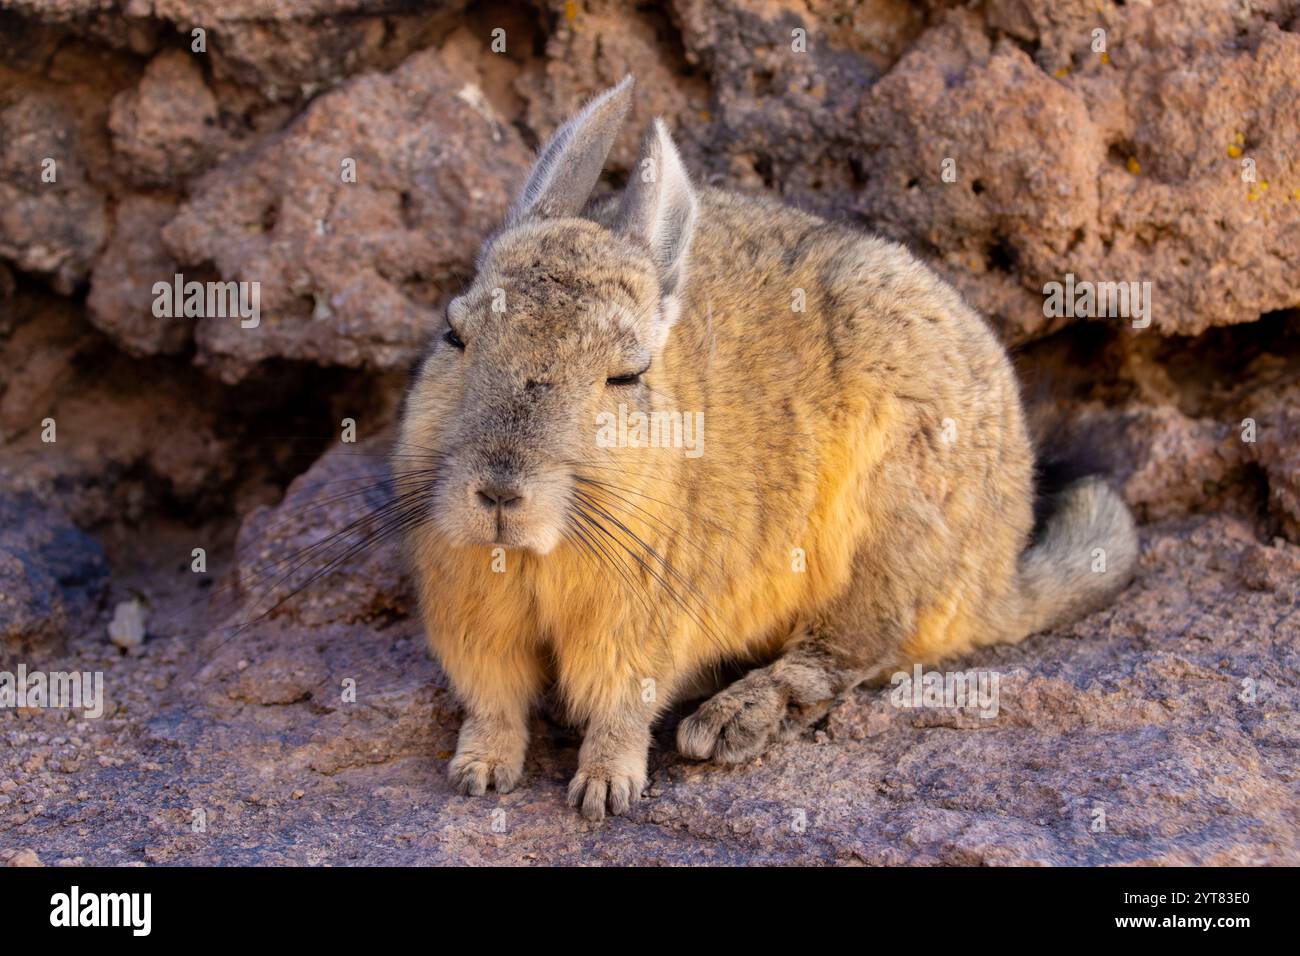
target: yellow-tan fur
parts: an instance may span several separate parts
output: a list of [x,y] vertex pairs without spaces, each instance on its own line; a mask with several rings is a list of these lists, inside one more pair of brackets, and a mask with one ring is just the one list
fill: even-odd
[[[607,203],[576,215],[521,215],[486,247],[477,277],[455,306],[467,350],[438,345],[426,358],[408,397],[398,452],[447,455],[450,488],[435,505],[467,516],[423,522],[409,536],[430,643],[466,706],[467,720],[451,775],[466,793],[513,786],[522,766],[529,708],[552,681],[586,736],[571,797],[592,818],[620,811],[640,795],[651,723],[671,702],[704,689],[721,665],[740,660],[765,664],[703,706],[678,732],[683,753],[726,760],[746,759],[856,683],[911,661],[934,662],[992,641],[1013,641],[1090,606],[1123,582],[1132,563],[1131,521],[1103,485],[1089,484],[1074,491],[1082,514],[1077,550],[1040,559],[1031,578],[1024,563],[1033,523],[1033,456],[1010,363],[990,330],[947,285],[900,247],[761,199],[706,189],[697,193],[685,278],[666,281],[676,322],[632,391],[604,385],[628,352],[608,343],[629,330],[650,341],[670,310],[647,252],[619,232],[618,209]],[[597,448],[591,438],[595,416],[621,402],[643,410],[704,412],[704,454],[689,459],[678,449]],[[463,503],[488,462],[509,459],[522,478],[520,546],[504,550],[505,571],[493,571],[497,542],[473,538],[484,517]],[[579,487],[624,524],[604,542],[625,573],[569,535],[557,541],[550,512]],[[1079,563],[1099,542],[1115,551],[1105,586],[1084,576]],[[464,423],[478,415],[520,438],[493,444]],[[618,549],[635,535],[661,557],[640,562]],[[566,483],[565,472],[591,475],[618,488]],[[492,291],[505,289],[505,315],[492,314]],[[532,423],[523,394],[545,395]],[[412,468],[400,453],[393,463],[399,482]],[[482,459],[477,467],[457,464],[469,448]],[[1068,558],[1073,570],[1061,578],[1052,569]],[[497,535],[512,526],[497,507]]]

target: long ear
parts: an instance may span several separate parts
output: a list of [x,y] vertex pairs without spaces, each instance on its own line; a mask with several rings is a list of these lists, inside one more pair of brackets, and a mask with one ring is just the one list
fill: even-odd
[[697,201],[687,173],[662,119],[655,119],[647,132],[624,194],[615,224],[616,231],[648,247],[659,274],[661,289],[666,298],[678,290],[683,278],[697,212]]
[[518,198],[506,216],[505,227],[510,228],[529,218],[550,218],[576,215],[585,204],[601,172],[609,152],[630,107],[634,82],[630,74],[616,86],[595,97],[582,111],[559,128],[543,150]]

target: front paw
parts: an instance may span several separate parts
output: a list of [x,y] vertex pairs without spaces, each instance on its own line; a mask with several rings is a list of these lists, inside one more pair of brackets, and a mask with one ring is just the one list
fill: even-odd
[[458,752],[449,765],[448,772],[451,785],[461,795],[484,796],[490,784],[499,793],[508,793],[520,779],[522,772],[522,761],[510,762],[475,754]]
[[631,804],[640,800],[646,780],[644,771],[614,769],[600,764],[579,769],[569,786],[567,801],[569,806],[579,808],[586,819],[597,822],[603,820],[607,809],[610,814],[617,815],[626,811]]

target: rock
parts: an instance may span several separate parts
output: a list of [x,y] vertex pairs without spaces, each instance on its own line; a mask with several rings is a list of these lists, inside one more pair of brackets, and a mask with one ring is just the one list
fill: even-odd
[[43,866],[37,853],[29,848],[21,848],[17,849],[0,851],[0,862],[9,867],[38,867]]
[[[889,73],[869,89],[857,110],[866,180],[854,203],[856,213],[887,234],[921,246],[1011,341],[1060,327],[1043,317],[1042,283],[1063,276],[1074,245],[1096,220],[1099,206],[1097,179],[1105,160],[1104,144],[1089,115],[1086,102],[1040,69],[1021,49],[1010,43],[990,44],[970,17],[954,15],[921,37]],[[955,182],[943,179],[946,164]]]
[[[621,81],[628,73],[636,77],[637,91],[632,110],[612,150],[609,165],[626,171],[632,166],[647,125],[656,115],[673,118],[674,135],[688,152],[700,153],[700,133],[707,124],[711,95],[707,86],[699,76],[683,75],[685,65],[671,41],[673,31],[666,14],[650,5],[630,9],[618,0],[596,0],[581,5],[554,0],[548,4],[558,28],[546,38],[546,58],[527,63],[512,87],[528,103],[526,114],[529,125],[543,141],[572,115],[573,107]],[[507,36],[520,34],[523,30],[507,28]]]
[[36,429],[48,414],[59,390],[74,379],[73,364],[92,347],[89,329],[72,308],[60,303],[10,298],[6,317],[7,325],[0,340],[0,356],[7,374],[0,381],[0,438],[8,443],[24,433]]
[[1132,410],[1122,422],[1112,454],[1121,464],[1115,475],[1127,500],[1143,520],[1158,520],[1198,510],[1213,500],[1218,491],[1238,479],[1243,460],[1240,447],[1227,427],[1220,422],[1192,419],[1170,405]]
[[[78,307],[43,296],[22,296],[17,304],[14,331],[0,338],[0,366],[7,372],[0,382],[0,487],[26,493],[66,514],[82,527],[110,521],[132,522],[167,498],[195,505],[212,498],[233,477],[243,426],[235,428],[215,384],[200,377],[179,376],[177,365],[139,364],[112,349],[91,327]],[[271,454],[263,442],[254,457],[268,463],[291,450],[282,448]],[[53,422],[55,442],[43,441],[46,420]]]
[[112,234],[93,271],[87,304],[89,317],[97,327],[111,336],[119,346],[132,355],[174,354],[185,349],[193,338],[193,320],[181,317],[163,318],[153,315],[154,284],[161,281],[171,284],[179,268],[162,243],[161,231],[176,213],[176,205],[169,200],[134,195],[123,198],[116,208]]
[[[189,51],[210,59],[216,78],[254,85],[272,99],[302,99],[328,88],[349,75],[370,68],[391,68],[405,56],[447,30],[466,4],[454,0],[414,13],[404,13],[393,4],[364,0],[312,0],[278,8],[256,0],[214,3],[209,0],[168,0],[164,3],[111,3],[98,0],[12,0],[6,5],[19,16],[15,30],[61,25],[66,33],[145,55],[157,52],[162,35],[179,34]],[[197,29],[202,29],[202,50],[195,50]]]
[[164,234],[167,246],[182,264],[213,262],[223,279],[260,283],[262,322],[256,329],[241,328],[238,322],[209,318],[198,322],[199,361],[212,365],[228,382],[240,379],[265,357],[281,356],[324,364],[393,368],[409,361],[436,321],[432,309],[462,277],[488,228],[494,224],[521,183],[530,157],[516,133],[475,93],[427,53],[415,55],[391,75],[367,74],[320,98],[284,132],[238,164],[223,166],[204,177]]
[[[1265,865],[1300,863],[1296,810],[1300,561],[1300,352],[1297,16],[1294,0],[1105,4],[1084,0],[988,0],[980,5],[898,0],[676,0],[660,7],[623,0],[405,8],[366,0],[107,3],[102,0],[10,0],[0,18],[0,607],[0,650],[34,668],[103,673],[105,714],[0,708],[0,861],[88,865],[739,863]],[[889,685],[855,689],[811,732],[737,769],[681,760],[673,749],[673,713],[657,731],[646,798],[628,817],[593,827],[563,805],[580,740],[539,712],[521,787],[480,800],[453,795],[445,780],[462,713],[427,649],[400,548],[364,515],[391,506],[385,431],[403,394],[402,374],[545,139],[581,100],[630,73],[639,79],[635,113],[614,148],[603,191],[622,184],[647,119],[665,116],[697,182],[760,191],[903,242],[955,284],[1013,349],[1043,447],[1093,451],[1142,521],[1141,573],[1114,604],[1068,627],[949,664],[999,675],[997,711],[896,707]],[[180,272],[185,279],[259,282],[261,324],[154,317],[152,286]],[[1044,285],[1065,279],[1151,282],[1151,322],[1044,315]],[[148,636],[148,653],[123,653],[102,631],[114,603],[128,643]],[[361,423],[360,444],[331,441],[345,415]],[[57,182],[39,181],[43,157],[57,158]]]
[[108,123],[115,157],[132,180],[141,185],[167,186],[184,180],[214,163],[221,154],[228,140],[218,123],[220,115],[217,99],[209,89],[197,57],[178,50],[170,50],[159,54],[148,65],[138,87],[119,94],[113,101]]
[[120,603],[115,607],[113,617],[108,626],[108,635],[111,642],[117,646],[126,650],[130,650],[140,646],[144,643],[146,631],[146,611],[138,598]]
[[393,4],[376,4],[366,0],[327,1],[295,7],[275,17],[243,17],[225,8],[205,20],[212,25],[209,47],[215,76],[223,80],[255,85],[263,95],[275,100],[300,101],[335,87],[349,77],[367,70],[389,70],[451,26],[464,3],[455,0],[429,12],[403,13]]
[[[812,208],[850,216],[913,247],[948,277],[1014,342],[1042,335],[1066,322],[1043,316],[1043,285],[1071,274],[1094,281],[1154,281],[1152,325],[1166,333],[1195,334],[1213,325],[1254,320],[1263,311],[1294,307],[1295,238],[1300,230],[1297,158],[1285,148],[1292,120],[1283,114],[1298,92],[1294,69],[1300,35],[1284,30],[1285,4],[1265,5],[1235,18],[1209,0],[1168,8],[1135,3],[1098,12],[1094,4],[996,3],[984,11],[938,9],[928,27],[912,5],[878,3],[880,17],[835,17],[836,4],[809,4],[809,9],[679,1],[687,60],[703,62],[714,78],[714,116],[698,138],[709,146],[694,159],[732,182],[767,188]],[[1107,60],[1091,50],[1093,29],[1106,30]],[[1242,182],[1242,159],[1253,161],[1258,183]],[[808,51],[791,49],[794,30],[807,32]]]
[[839,2],[816,2],[803,6],[679,0],[673,4],[681,23],[681,38],[688,66],[698,64],[713,77],[714,101],[705,117],[685,116],[681,125],[686,128],[709,122],[708,147],[698,158],[740,186],[768,188],[805,201],[826,211],[858,190],[862,183],[861,151],[857,147],[854,111],[862,94],[884,74],[924,25],[923,13],[911,4],[889,0],[873,0],[861,11]]
[[[391,434],[384,433],[353,445],[339,443],[292,484],[277,507],[255,509],[242,523],[236,545],[238,595],[243,604],[242,613],[271,613],[308,625],[336,622],[351,623],[412,613],[413,602],[400,557],[393,549],[365,546],[371,537],[382,537],[387,526],[382,519],[370,519],[392,501],[386,457],[392,442]],[[345,553],[347,573],[335,573],[326,581],[314,576]],[[302,598],[288,599],[301,590]]]
[[17,268],[46,276],[58,292],[68,294],[84,279],[107,233],[107,222],[102,195],[87,180],[87,157],[82,154],[77,122],[66,103],[51,94],[31,93],[15,102],[0,101],[0,128],[6,131],[0,143],[0,256],[12,259]]
[[65,640],[68,635],[90,626],[108,582],[108,567],[101,544],[72,525],[59,510],[41,505],[32,495],[0,492],[0,639],[8,645],[35,647]]
[[1271,547],[1257,544],[1246,552],[1238,569],[1241,582],[1251,590],[1276,591],[1295,596],[1300,590],[1300,553],[1294,548],[1288,548],[1281,538]]
[[[245,588],[242,608],[196,644],[193,634],[157,639],[157,655],[165,660],[186,649],[172,692],[124,699],[123,730],[102,727],[94,747],[109,763],[85,766],[97,824],[86,836],[59,828],[41,830],[42,853],[124,860],[124,849],[148,843],[152,863],[816,863],[1290,865],[1300,860],[1291,783],[1300,729],[1293,675],[1300,634],[1287,611],[1294,606],[1295,545],[1258,546],[1246,525],[1222,517],[1196,517],[1148,526],[1139,577],[1114,607],[1014,647],[993,647],[951,665],[1001,676],[997,716],[988,719],[959,711],[898,709],[888,687],[858,689],[832,711],[823,731],[775,748],[750,767],[697,764],[677,757],[671,747],[671,720],[652,751],[650,796],[616,825],[592,826],[564,808],[564,787],[576,761],[577,738],[537,720],[522,786],[505,797],[465,798],[450,793],[444,768],[455,746],[458,709],[436,667],[428,660],[405,586],[393,574],[397,548],[390,542],[265,617]],[[359,463],[340,449],[326,456],[275,512],[251,517],[240,547],[245,570],[255,558],[298,553],[356,511],[342,511],[325,483],[346,477]],[[126,656],[106,664],[113,687],[133,688],[160,663]],[[157,785],[115,769],[117,759],[156,766]],[[45,792],[45,769],[32,782],[55,813],[76,795]],[[1244,585],[1281,569],[1283,590]],[[206,834],[192,833],[190,809],[203,808]]]
[[14,305],[14,298],[16,290],[16,283],[11,270],[0,261],[0,334],[5,335],[10,333],[15,322]]
[[1283,387],[1258,389],[1242,403],[1234,431],[1246,458],[1262,470],[1267,479],[1270,511],[1285,535],[1293,542],[1300,542],[1300,370],[1294,368],[1280,372],[1291,377]]

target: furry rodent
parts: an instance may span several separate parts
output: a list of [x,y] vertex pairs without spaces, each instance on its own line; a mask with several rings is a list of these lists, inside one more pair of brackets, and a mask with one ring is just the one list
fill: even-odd
[[[522,774],[530,710],[552,685],[585,734],[568,800],[592,820],[624,810],[642,794],[652,724],[673,702],[706,691],[723,664],[759,664],[708,699],[678,726],[677,747],[689,757],[738,763],[805,727],[849,688],[912,662],[928,663],[992,642],[1012,642],[1096,608],[1129,580],[1138,548],[1132,517],[1120,498],[1096,478],[1077,482],[1055,496],[1055,509],[1032,542],[1034,457],[1008,357],[985,323],[941,280],[900,247],[766,200],[693,187],[662,122],[652,123],[620,202],[587,202],[632,98],[631,77],[594,100],[549,142],[502,228],[483,245],[473,283],[455,299],[412,381],[393,464],[397,482],[427,488],[428,511],[407,534],[429,641],[467,711],[449,774],[460,792],[506,791]],[[702,454],[664,447],[606,447],[596,432],[621,403],[629,410],[704,414]]]

